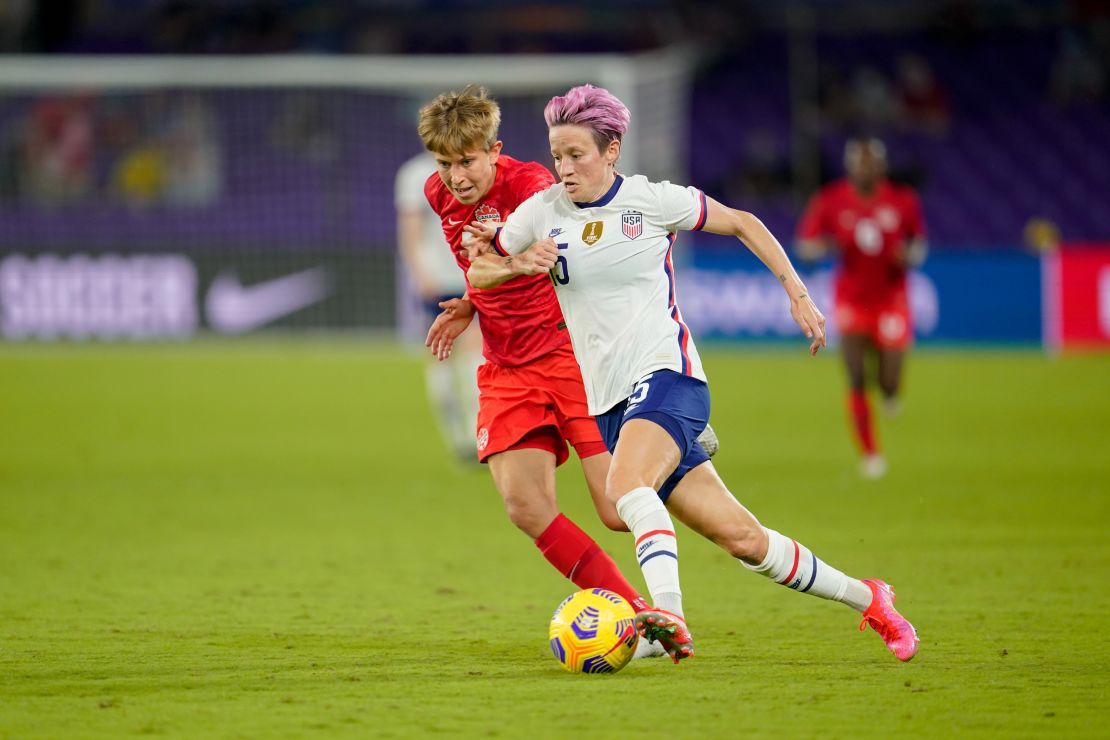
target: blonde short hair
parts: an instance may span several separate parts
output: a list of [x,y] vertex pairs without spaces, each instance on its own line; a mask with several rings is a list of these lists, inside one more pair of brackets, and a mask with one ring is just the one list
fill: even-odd
[[488,97],[488,92],[483,86],[469,85],[460,92],[451,91],[438,96],[420,109],[417,131],[426,149],[433,153],[460,155],[477,147],[487,152],[496,142],[500,120],[500,108],[496,101]]

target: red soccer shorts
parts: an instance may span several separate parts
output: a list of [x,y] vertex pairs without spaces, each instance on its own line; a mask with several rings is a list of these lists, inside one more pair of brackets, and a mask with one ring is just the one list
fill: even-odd
[[568,442],[574,446],[579,458],[585,458],[606,451],[596,420],[589,414],[580,370],[570,345],[566,344],[539,358],[519,367],[505,367],[487,362],[478,368],[479,410],[477,424],[477,447],[479,461],[484,463],[492,455],[514,449],[538,449],[550,451],[556,456],[556,464],[561,465],[569,456]]
[[841,335],[866,335],[878,349],[904,351],[912,344],[913,330],[908,302],[902,296],[884,304],[857,304],[842,300],[836,301],[835,314],[838,329]]

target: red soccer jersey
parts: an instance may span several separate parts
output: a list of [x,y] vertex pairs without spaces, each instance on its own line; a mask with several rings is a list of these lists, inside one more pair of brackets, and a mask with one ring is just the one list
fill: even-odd
[[[548,274],[532,276],[517,276],[494,288],[480,289],[468,285],[468,294],[479,315],[485,359],[503,367],[516,367],[544,355],[569,341],[560,307]],[[425,182],[425,194],[431,206],[440,217],[447,243],[464,273],[470,265],[459,253],[464,225],[476,221],[504,221],[524,200],[554,183],[554,177],[546,167],[534,162],[523,163],[503,154],[498,158],[493,186],[477,204],[465,205],[459,202],[435,172]]]
[[907,272],[901,257],[907,243],[925,233],[919,200],[912,189],[885,181],[880,182],[871,198],[861,195],[846,178],[827,184],[810,199],[798,229],[799,239],[829,238],[838,245],[840,253],[840,268],[837,275],[836,299],[858,305],[886,304],[905,293]]

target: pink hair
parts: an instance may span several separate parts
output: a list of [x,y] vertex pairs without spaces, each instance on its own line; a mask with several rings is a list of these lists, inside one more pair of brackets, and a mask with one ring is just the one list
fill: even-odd
[[613,139],[620,141],[630,122],[630,114],[626,106],[617,98],[605,89],[585,84],[569,90],[566,95],[553,97],[545,107],[544,115],[548,128],[567,124],[583,126],[591,130],[599,151],[603,151]]

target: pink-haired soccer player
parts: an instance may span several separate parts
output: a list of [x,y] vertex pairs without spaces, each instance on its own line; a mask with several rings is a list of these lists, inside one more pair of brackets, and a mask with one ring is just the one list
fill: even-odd
[[884,581],[855,579],[826,564],[801,543],[764,526],[734,498],[694,440],[709,418],[710,396],[700,357],[677,303],[671,250],[678,230],[701,230],[738,237],[778,277],[789,297],[792,315],[810,340],[813,355],[825,344],[824,319],[779,243],[754,215],[723,206],[697,189],[617,173],[616,166],[630,115],[623,103],[605,90],[585,84],[551,100],[545,110],[550,145],[560,183],[525,200],[500,228],[477,223],[467,228],[475,238],[471,257],[491,248],[502,260],[475,259],[467,273],[472,285],[490,287],[515,274],[538,274],[549,269],[585,382],[587,399],[613,457],[605,492],[635,539],[636,555],[658,612],[639,615],[642,635],[661,642],[675,659],[691,656],[694,645],[683,615],[676,536],[671,514],[739,559],[746,567],[794,590],[845,603],[863,614],[862,626],[871,625],[900,660],[912,659],[919,644],[914,627],[893,608],[894,593]]

